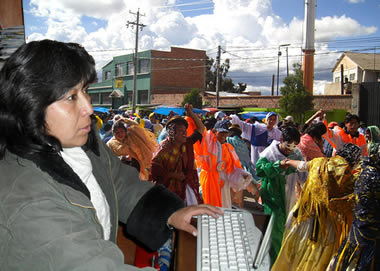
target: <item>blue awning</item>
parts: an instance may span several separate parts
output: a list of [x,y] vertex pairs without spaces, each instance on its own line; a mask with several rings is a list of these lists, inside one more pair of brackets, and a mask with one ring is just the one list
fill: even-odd
[[109,113],[109,109],[104,107],[94,107],[94,109],[93,107],[94,111],[104,113]]
[[269,112],[256,112],[252,111],[250,112],[245,112],[239,113],[243,119],[249,119],[253,117],[257,117],[259,120],[263,120],[265,118],[268,113]]
[[[159,107],[154,110],[155,113],[163,115],[169,115],[170,111],[172,111],[177,114],[183,116],[181,115],[185,115],[185,109],[182,107]],[[193,112],[197,114],[202,113],[203,116],[207,111],[205,110],[195,108],[193,108]]]

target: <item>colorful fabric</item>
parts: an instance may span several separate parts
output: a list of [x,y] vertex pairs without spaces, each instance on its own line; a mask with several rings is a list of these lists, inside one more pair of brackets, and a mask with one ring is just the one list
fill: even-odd
[[332,270],[345,270],[349,269],[362,270],[377,270],[380,265],[380,248],[378,245],[380,241],[380,217],[379,213],[380,205],[380,154],[379,143],[373,145],[373,148],[369,158],[365,158],[361,166],[361,172],[359,177],[355,184],[355,189],[354,193],[355,197],[354,220],[349,234],[340,247],[338,254],[334,259]]
[[352,211],[353,205],[353,188],[356,175],[352,174],[353,170],[341,156],[327,158],[316,158],[308,162],[307,166],[309,175],[299,199],[291,214],[289,215],[280,252],[272,269],[274,271],[281,270],[326,270],[327,267],[332,257],[337,251],[344,238],[347,234],[353,219]]
[[356,145],[361,148],[363,157],[368,155],[367,147],[367,143],[364,135],[358,132],[356,136],[352,136],[344,129],[336,125],[333,129],[329,129],[327,125],[327,121],[325,120],[324,122],[327,129],[327,133],[323,136],[326,140],[328,140],[335,150],[339,150],[340,149],[347,143],[351,143]]
[[242,137],[250,141],[251,143],[251,160],[254,165],[256,165],[256,163],[260,157],[260,153],[268,146],[270,145],[273,140],[280,141],[281,135],[281,131],[275,126],[272,130],[268,130],[267,125],[265,124],[256,122],[253,124],[242,121],[237,115],[231,115],[231,124],[239,124],[242,130]]
[[[243,170],[233,146],[228,143],[221,144],[217,139],[213,132],[205,130],[203,136],[201,143],[197,142],[194,146],[195,156],[197,161],[197,165],[201,168],[200,177],[200,181],[204,203],[220,207],[225,207],[230,208],[232,207],[230,189],[232,186],[236,191],[244,189],[251,180],[243,178],[244,175],[249,176],[251,175]],[[195,127],[189,123],[188,133],[190,133]]]
[[256,173],[258,177],[261,177],[261,183],[260,194],[263,204],[265,214],[274,214],[274,221],[271,238],[271,246],[270,251],[271,263],[273,264],[281,248],[281,243],[284,231],[284,227],[286,220],[286,196],[285,192],[286,176],[296,171],[290,167],[285,170],[280,167],[280,162],[288,157],[281,153],[278,146],[281,143],[277,141],[273,141],[271,145],[262,152],[256,166]]
[[251,161],[250,156],[250,152],[249,147],[245,141],[241,138],[240,137],[235,135],[235,136],[231,137],[227,137],[226,141],[233,146],[240,160],[240,162],[243,168],[251,174],[256,184],[257,182],[258,184],[259,179],[256,175],[255,170],[255,168]]
[[[186,191],[187,187],[191,189],[196,198],[198,204],[202,203],[203,201],[199,193],[199,181],[197,171],[194,160],[194,155],[193,144],[199,140],[203,140],[201,136],[197,131],[192,136],[187,138],[186,143],[182,144],[179,148],[175,147],[174,143],[168,138],[161,142],[156,153],[154,155],[151,165],[151,171],[149,180],[157,184],[161,184],[167,187],[171,191],[179,195],[187,203]],[[186,179],[180,180],[170,176],[169,173],[183,173]]]
[[138,125],[133,125],[128,127],[127,132],[127,136],[122,142],[118,141],[114,136],[107,142],[107,146],[114,152],[116,156],[129,156],[135,159],[139,162],[140,168],[140,180],[149,180],[149,173],[153,154],[159,144],[156,142],[154,134]]
[[313,139],[309,134],[305,134],[300,138],[300,142],[297,146],[302,153],[303,157],[305,161],[309,161],[315,158],[320,157],[326,157],[322,151],[320,146],[317,145]]
[[366,129],[368,129],[371,136],[371,140],[372,141],[368,142],[368,151],[369,153],[374,151],[374,150],[375,143],[380,143],[380,129],[376,126],[370,126]]

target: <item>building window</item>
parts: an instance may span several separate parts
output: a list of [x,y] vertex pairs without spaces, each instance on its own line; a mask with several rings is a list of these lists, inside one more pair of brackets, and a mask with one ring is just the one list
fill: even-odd
[[149,66],[150,62],[149,59],[143,59],[139,60],[139,72],[142,73],[149,73]]
[[101,104],[112,104],[112,99],[110,96],[109,98],[110,92],[105,92],[101,94]]
[[335,82],[340,82],[340,77],[335,77]]
[[115,67],[115,74],[116,76],[120,76],[124,75],[123,66],[123,65],[121,62],[120,64],[116,64]]
[[140,90],[138,93],[138,102],[136,103],[143,104],[148,104],[148,90]]
[[91,103],[95,104],[99,104],[100,102],[99,97],[99,93],[91,93],[89,94],[91,101]]
[[127,74],[130,75],[134,73],[134,63],[131,61],[127,63],[127,72],[128,70]]
[[351,81],[355,80],[355,73],[351,73],[349,76],[349,80]]
[[111,71],[105,71],[105,80],[110,80],[111,78]]

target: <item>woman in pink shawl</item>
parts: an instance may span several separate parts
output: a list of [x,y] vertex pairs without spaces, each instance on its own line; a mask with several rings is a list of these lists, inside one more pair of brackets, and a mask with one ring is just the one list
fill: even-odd
[[309,127],[306,129],[305,133],[301,138],[299,145],[297,146],[300,150],[303,156],[305,161],[309,161],[315,158],[320,157],[326,157],[324,153],[323,152],[323,140],[322,135],[326,133],[326,129],[325,125],[321,122],[317,123],[314,123]]

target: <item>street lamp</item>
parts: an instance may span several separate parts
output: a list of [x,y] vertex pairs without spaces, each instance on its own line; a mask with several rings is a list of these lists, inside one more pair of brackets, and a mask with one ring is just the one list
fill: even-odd
[[280,48],[282,47],[286,47],[291,45],[289,44],[281,44],[280,46],[279,44],[278,51],[278,57],[277,72],[277,97],[279,94],[278,92],[279,88],[279,61],[281,54]]

